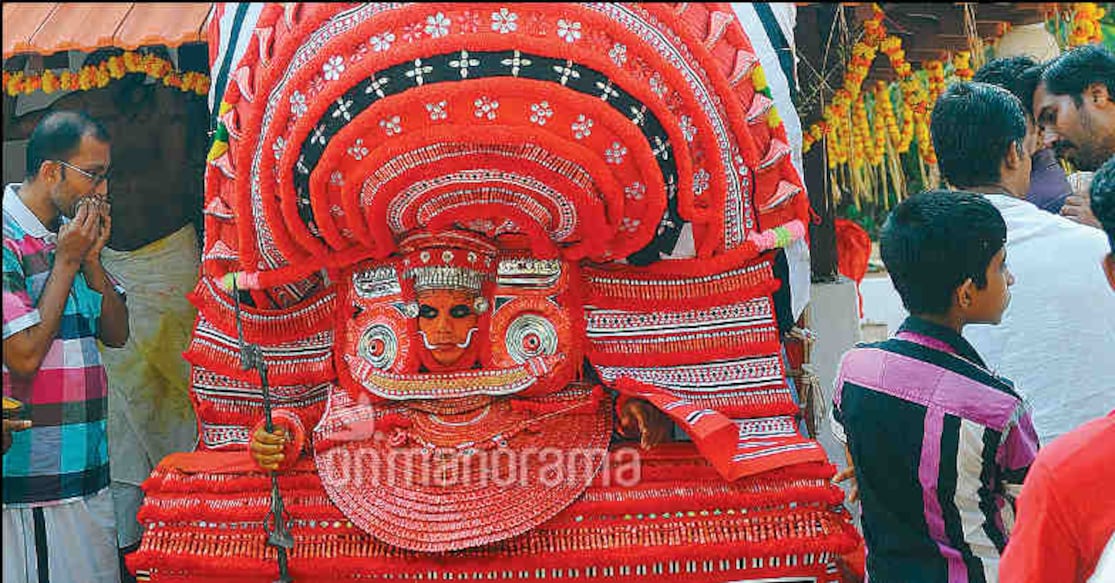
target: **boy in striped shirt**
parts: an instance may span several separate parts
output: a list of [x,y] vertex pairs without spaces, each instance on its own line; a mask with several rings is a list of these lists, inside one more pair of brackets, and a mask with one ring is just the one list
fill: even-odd
[[880,236],[882,258],[910,315],[895,336],[881,343],[861,345],[845,354],[835,383],[833,432],[846,446],[853,466],[838,479],[854,476],[862,504],[868,580],[878,582],[998,582],[998,563],[1013,521],[1013,502],[1039,445],[1026,404],[1008,380],[995,376],[960,332],[969,323],[998,323],[1009,302],[1013,278],[1005,264],[1006,223],[996,208],[980,194],[935,190],[913,196],[894,208]]

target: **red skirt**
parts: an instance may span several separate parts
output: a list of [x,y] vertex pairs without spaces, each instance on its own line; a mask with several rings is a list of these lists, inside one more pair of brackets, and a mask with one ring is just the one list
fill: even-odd
[[[278,478],[296,545],[289,555],[289,570],[295,581],[393,580],[678,581],[737,581],[760,580],[838,582],[837,557],[858,547],[859,537],[840,505],[842,491],[829,482],[834,467],[826,463],[803,463],[726,483],[689,443],[671,443],[640,454],[637,460],[614,452],[586,492],[556,517],[525,534],[485,546],[445,553],[416,553],[387,545],[354,526],[331,502],[317,476],[312,458],[304,458]],[[257,471],[246,452],[198,452],[168,456],[145,483],[146,499],[138,517],[146,529],[139,549],[128,558],[128,565],[140,581],[201,581],[272,582],[278,573],[276,549],[267,546],[262,522],[270,505],[270,478]]]

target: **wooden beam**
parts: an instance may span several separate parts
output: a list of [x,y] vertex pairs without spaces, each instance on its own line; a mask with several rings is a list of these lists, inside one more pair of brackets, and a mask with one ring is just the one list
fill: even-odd
[[[926,60],[947,58],[949,54],[970,48],[965,34],[963,3],[917,3],[909,4],[885,3],[881,5],[887,14],[886,22],[890,33],[901,38],[908,62],[919,69]],[[981,3],[975,7],[976,24],[982,40],[989,44],[999,37],[1000,30],[1008,24],[1019,25],[1040,22],[1047,11],[1055,9],[1056,3],[1013,4],[1009,3]],[[843,3],[846,16],[854,31],[872,14],[872,5],[868,3]],[[868,81],[893,80],[897,77],[884,56],[879,56],[869,72]],[[815,12],[822,7],[822,3],[800,3],[800,13]]]
[[1017,26],[1044,21],[1045,14],[1056,9],[1056,3],[1025,3],[1007,4],[1001,3],[987,4],[981,3],[976,6],[976,15],[978,20],[989,20],[1009,22],[1013,25]]
[[[838,276],[835,228],[835,205],[829,184],[825,143],[823,140],[816,143],[803,157],[804,182],[811,205],[822,221],[818,224],[810,224],[810,247],[812,282],[834,282]],[[828,38],[831,31],[835,33],[833,23],[845,7],[840,4],[822,4],[813,9],[800,11],[797,17],[795,36],[801,60],[822,71],[835,69],[835,79],[841,79],[844,65],[835,50],[829,51],[829,59],[825,61],[825,48],[828,43],[839,44],[840,38]],[[805,65],[799,64],[799,73],[803,88],[818,81],[815,74],[806,73]],[[831,91],[822,93],[827,103],[831,98]],[[813,120],[802,119],[803,126]]]

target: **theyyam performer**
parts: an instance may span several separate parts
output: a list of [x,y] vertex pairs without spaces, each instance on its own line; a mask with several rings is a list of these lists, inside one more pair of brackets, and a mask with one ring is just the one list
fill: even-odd
[[[200,311],[188,351],[199,436],[197,451],[167,456],[144,485],[143,542],[128,564],[144,580],[330,581],[357,579],[745,581],[838,582],[836,559],[859,544],[820,446],[799,434],[798,405],[786,380],[778,325],[787,289],[775,274],[781,247],[804,236],[811,212],[757,57],[727,4],[383,4],[268,4],[241,34],[251,39],[216,106],[219,122],[207,166],[202,277],[190,298]],[[252,346],[264,366],[242,367]]]

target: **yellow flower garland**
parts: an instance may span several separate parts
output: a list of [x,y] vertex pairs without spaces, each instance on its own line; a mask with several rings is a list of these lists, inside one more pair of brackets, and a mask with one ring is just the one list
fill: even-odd
[[57,74],[50,70],[37,74],[26,74],[22,72],[3,72],[3,86],[8,95],[30,94],[39,91],[49,94],[60,90],[71,91],[83,91],[107,86],[111,81],[130,73],[143,73],[162,81],[164,85],[200,95],[208,94],[210,83],[208,75],[196,72],[177,72],[170,61],[152,54],[142,54],[128,50],[123,55],[113,56],[97,65],[86,65],[75,73],[67,70]]
[[901,136],[892,102],[889,95],[889,85],[882,81],[876,81],[875,99],[876,117],[882,119],[885,125],[886,133],[886,137],[890,139],[891,143],[896,145],[900,142]]
[[1070,47],[1080,46],[1093,43],[1101,43],[1103,39],[1101,20],[1106,14],[1105,10],[1094,3],[1073,3],[1072,28],[1068,38],[1068,43]]
[[[874,4],[872,15],[863,25],[864,35],[853,45],[841,86],[824,109],[820,120],[803,131],[803,152],[808,152],[819,140],[824,140],[831,183],[837,200],[849,195],[858,209],[862,199],[873,200],[887,208],[892,200],[905,198],[907,178],[903,160],[916,141],[922,187],[933,188],[937,181],[937,156],[932,143],[929,127],[932,108],[949,83],[970,80],[974,76],[970,51],[958,51],[948,56],[923,62],[922,73],[917,73],[906,57],[900,37],[888,34],[883,23],[885,14]],[[863,84],[878,52],[886,55],[897,78],[890,82],[878,81],[872,89],[864,89]],[[1078,11],[1078,19],[1102,17],[1102,11]],[[1001,36],[1008,27],[1000,27],[997,36]]]
[[973,77],[975,72],[971,68],[970,62],[971,56],[970,51],[958,51],[953,59],[953,63],[956,76],[965,81],[970,81]]
[[[853,107],[881,42],[886,33],[883,21],[884,14],[878,4],[873,4],[873,17],[864,22],[864,38],[853,45],[852,52],[853,56],[845,70],[843,87],[835,93],[832,103],[825,108],[822,121],[815,124],[803,135],[803,151],[807,153],[815,141],[831,134],[839,118],[845,118],[849,107]],[[837,148],[837,155],[841,153]]]
[[927,77],[929,84],[929,101],[934,104],[937,98],[945,90],[945,81],[944,64],[939,60],[929,60],[924,63],[924,68],[927,73]]

